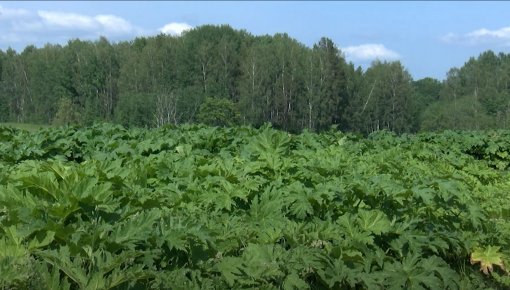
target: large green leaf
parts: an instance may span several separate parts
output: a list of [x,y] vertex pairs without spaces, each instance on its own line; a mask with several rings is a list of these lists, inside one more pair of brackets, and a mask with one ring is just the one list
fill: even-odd
[[499,251],[501,247],[493,246],[489,246],[485,248],[477,248],[471,253],[470,260],[472,264],[480,263],[480,271],[487,275],[493,271],[493,266],[499,266],[503,271],[507,271],[503,262],[503,255]]

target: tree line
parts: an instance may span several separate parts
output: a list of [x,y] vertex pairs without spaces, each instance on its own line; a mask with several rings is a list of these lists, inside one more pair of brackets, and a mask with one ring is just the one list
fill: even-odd
[[451,129],[471,129],[510,128],[510,55],[488,51],[468,61],[460,68],[452,68],[443,82],[432,78],[415,80],[400,62],[375,61],[365,71],[346,61],[342,53],[331,39],[324,37],[310,48],[285,34],[254,36],[243,30],[235,30],[227,25],[217,26],[205,25],[186,32],[179,37],[164,35],[137,38],[131,41],[112,43],[103,37],[96,41],[70,40],[65,46],[48,44],[41,48],[29,45],[20,54],[12,49],[0,50],[0,122],[24,122],[44,124],[72,124],[85,125],[100,121],[119,123],[126,126],[157,127],[165,125],[197,122],[218,126],[245,125],[259,126],[266,122],[272,123],[274,127],[293,132],[304,130],[319,131],[329,129],[333,125],[341,130],[365,133],[386,129],[399,133]]

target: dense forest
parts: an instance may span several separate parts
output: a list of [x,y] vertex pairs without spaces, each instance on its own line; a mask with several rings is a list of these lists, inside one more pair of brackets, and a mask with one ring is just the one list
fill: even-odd
[[341,130],[365,133],[386,129],[399,133],[451,129],[510,128],[510,54],[488,51],[470,59],[460,68],[452,68],[443,82],[429,77],[415,81],[402,63],[374,61],[366,71],[349,63],[332,40],[324,37],[310,48],[285,34],[255,36],[243,30],[234,30],[229,25],[218,26],[206,25],[191,30],[178,37],[163,35],[137,38],[131,41],[112,43],[103,37],[95,41],[70,40],[65,46],[48,44],[41,48],[29,45],[20,53],[12,49],[0,50],[0,122],[23,122],[43,124],[72,124],[85,125],[100,121],[119,123],[126,126],[157,127],[168,124],[203,123],[216,126],[247,125],[259,126],[267,121],[280,129],[296,132],[303,130],[320,131],[335,125]]

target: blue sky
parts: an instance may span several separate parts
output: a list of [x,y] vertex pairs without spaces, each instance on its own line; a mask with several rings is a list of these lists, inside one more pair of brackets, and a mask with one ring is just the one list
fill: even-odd
[[353,2],[284,1],[280,2],[236,2],[232,1],[218,2],[192,2],[82,1],[56,2],[33,1],[0,1],[0,49],[4,50],[11,47],[20,52],[27,44],[34,44],[39,47],[48,42],[65,44],[70,38],[97,39],[101,34],[114,41],[132,39],[137,36],[148,36],[160,33],[179,34],[182,30],[206,24],[228,24],[237,29],[244,29],[255,35],[271,34],[285,32],[310,47],[323,36],[331,38],[350,61],[365,68],[376,58],[387,60],[400,60],[416,80],[427,76],[443,79],[450,68],[462,66],[469,58],[489,49],[498,52],[510,53],[510,2],[460,2],[399,1]]

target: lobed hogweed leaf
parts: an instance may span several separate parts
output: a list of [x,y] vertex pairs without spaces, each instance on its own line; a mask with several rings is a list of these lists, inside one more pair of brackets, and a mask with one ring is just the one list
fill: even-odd
[[470,260],[471,264],[480,263],[480,269],[484,274],[489,275],[493,270],[493,265],[499,266],[503,271],[507,271],[506,270],[503,260],[503,255],[499,251],[501,247],[493,246],[489,246],[485,249],[481,248],[477,248],[471,253]]

